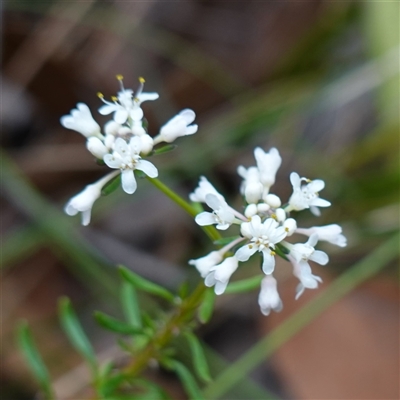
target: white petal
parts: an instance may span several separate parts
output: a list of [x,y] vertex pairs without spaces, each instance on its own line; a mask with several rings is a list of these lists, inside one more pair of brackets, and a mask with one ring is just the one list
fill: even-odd
[[140,154],[140,151],[141,153],[143,143],[142,142],[141,137],[137,136],[135,136],[130,140],[129,145],[129,146],[133,154]]
[[72,216],[76,215],[79,211],[69,203],[68,202],[64,209],[65,213],[71,216]]
[[155,92],[143,92],[137,96],[140,102],[140,103],[146,101],[150,101],[155,100],[159,98],[159,94]]
[[101,106],[98,111],[101,115],[107,115],[111,113],[116,111],[117,107],[116,105],[103,105],[105,106]]
[[294,189],[299,188],[301,184],[300,177],[297,173],[293,172],[290,175],[290,181]]
[[121,167],[121,163],[122,161],[120,157],[115,157],[114,155],[110,154],[106,154],[103,158],[104,161],[108,167],[113,168],[119,168]]
[[215,272],[213,271],[206,276],[204,284],[208,287],[212,287],[216,283],[215,276]]
[[270,275],[274,271],[275,265],[275,260],[274,256],[271,255],[271,251],[269,249],[263,251],[263,262],[262,269],[265,274]]
[[322,199],[318,197],[314,199],[313,199],[311,203],[309,203],[313,206],[322,207],[327,207],[331,205],[331,203],[329,201]]
[[143,110],[139,107],[138,106],[136,107],[130,111],[130,116],[133,121],[138,121],[142,120],[142,119],[144,115]]
[[315,193],[320,192],[323,188],[324,190],[325,185],[324,181],[319,179],[316,179],[309,183],[308,186],[309,190]]
[[133,170],[127,169],[129,170],[124,170],[121,175],[122,187],[125,192],[129,194],[133,194],[136,191],[137,185]]
[[203,226],[211,225],[216,223],[216,219],[214,214],[209,212],[202,212],[195,217],[195,220],[198,225]]
[[221,223],[217,225],[216,224],[216,228],[219,230],[227,230],[230,226],[230,224],[229,223],[225,223],[221,224]]
[[81,217],[82,225],[85,226],[89,225],[91,217],[91,209],[85,211],[83,211]]
[[239,261],[244,262],[248,260],[257,250],[257,248],[253,245],[248,245],[248,244],[241,247],[236,251],[235,256]]
[[327,254],[325,252],[317,250],[315,250],[309,259],[321,265],[325,265],[329,262],[329,258]]
[[191,124],[194,120],[196,116],[195,112],[193,110],[189,109],[184,109],[178,114],[182,117],[183,117],[187,125]]
[[223,294],[226,289],[226,288],[228,284],[228,280],[227,282],[223,282],[217,281],[215,284],[215,286],[214,291],[216,295],[220,295]]
[[188,126],[186,129],[185,135],[191,135],[197,132],[198,130],[198,126],[197,124],[193,124],[193,125]]
[[123,157],[125,157],[129,152],[128,144],[127,143],[124,139],[120,138],[117,138],[115,142],[115,146],[114,147],[116,152],[117,152]]
[[156,178],[158,175],[158,171],[156,167],[150,162],[142,159],[136,165],[136,169],[143,171],[145,174],[151,178]]
[[223,204],[218,197],[213,194],[210,194],[210,193],[205,196],[205,200],[207,205],[214,210],[218,210]]
[[114,116],[114,120],[118,123],[121,124],[125,123],[128,117],[128,112],[126,109],[120,108],[115,112]]

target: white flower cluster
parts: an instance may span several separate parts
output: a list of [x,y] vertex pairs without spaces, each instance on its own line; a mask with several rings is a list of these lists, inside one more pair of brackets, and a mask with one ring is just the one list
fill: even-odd
[[[319,193],[324,187],[324,181],[302,178],[293,171],[290,176],[293,192],[287,204],[282,205],[281,199],[269,190],[275,182],[276,174],[282,160],[277,149],[273,148],[267,153],[260,148],[256,148],[254,154],[257,165],[247,168],[240,166],[237,172],[243,179],[240,191],[247,203],[243,214],[230,207],[224,198],[205,177],[201,177],[198,187],[190,195],[190,201],[204,203],[213,211],[199,213],[195,219],[198,225],[204,226],[214,224],[218,230],[227,230],[233,223],[240,226],[240,235],[222,248],[198,259],[190,260],[189,264],[194,265],[205,280],[205,286],[213,287],[217,296],[224,292],[232,275],[236,270],[240,262],[245,262],[256,253],[262,253],[262,270],[265,275],[262,281],[259,302],[262,313],[268,316],[271,310],[278,311],[282,310],[282,303],[277,290],[277,282],[273,275],[275,267],[275,258],[277,254],[290,261],[293,266],[293,272],[300,282],[297,288],[296,299],[307,289],[316,289],[321,278],[312,274],[309,260],[325,266],[328,262],[327,253],[314,249],[318,241],[326,241],[341,247],[346,246],[346,239],[340,226],[336,224],[306,228],[298,228],[296,220],[291,216],[291,212],[309,209],[316,215],[320,214],[318,207],[328,207],[331,203],[319,197]],[[286,239],[296,233],[309,236],[306,243],[289,243]],[[234,246],[244,242],[242,246],[233,251]]]
[[155,178],[159,175],[157,168],[143,157],[150,155],[154,146],[162,142],[170,143],[179,137],[196,133],[198,128],[197,124],[192,124],[195,118],[195,112],[189,109],[185,109],[162,126],[157,136],[151,137],[144,126],[143,120],[144,116],[141,104],[146,101],[156,100],[160,96],[156,93],[143,93],[144,79],[139,77],[139,88],[135,91],[124,88],[121,75],[117,75],[121,88],[116,97],[112,97],[111,101],[106,101],[101,93],[97,94],[105,104],[98,110],[100,114],[105,115],[113,114],[113,118],[105,124],[103,131],[94,119],[87,105],[83,103],[78,103],[77,108],[72,110],[70,114],[61,118],[61,124],[66,128],[77,131],[87,138],[86,147],[96,158],[104,162],[109,168],[117,170],[110,173],[98,181],[88,186],[68,202],[64,211],[69,215],[76,215],[78,211],[82,213],[82,225],[88,225],[90,221],[91,211],[93,204],[101,195],[102,187],[121,173],[122,188],[126,193],[131,194],[135,192],[137,187],[134,171],[139,170],[151,178]]

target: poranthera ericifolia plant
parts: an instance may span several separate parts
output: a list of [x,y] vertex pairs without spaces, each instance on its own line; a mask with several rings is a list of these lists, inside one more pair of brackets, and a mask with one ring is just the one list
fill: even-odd
[[[165,391],[142,375],[150,365],[159,365],[176,373],[191,398],[203,398],[198,381],[206,382],[211,379],[201,344],[194,332],[199,323],[206,323],[212,315],[214,295],[252,290],[261,285],[258,300],[261,312],[267,316],[272,310],[279,312],[283,306],[277,288],[277,281],[274,276],[275,258],[279,256],[291,264],[299,283],[295,295],[297,299],[306,289],[316,289],[322,280],[311,270],[310,261],[323,265],[328,263],[328,254],[315,248],[319,241],[325,241],[340,247],[346,246],[346,239],[340,226],[336,224],[298,228],[296,214],[309,209],[316,217],[320,215],[320,208],[328,207],[332,204],[318,195],[325,185],[322,179],[311,180],[293,172],[289,175],[293,193],[285,203],[271,191],[282,160],[278,150],[274,147],[266,151],[258,146],[254,151],[255,165],[249,167],[239,166],[237,171],[242,180],[240,188],[243,206],[239,211],[230,206],[223,195],[203,176],[189,197],[189,203],[158,179],[159,171],[152,161],[153,156],[173,149],[172,142],[181,137],[196,134],[195,111],[184,109],[163,125],[156,136],[150,136],[141,105],[144,101],[154,101],[159,97],[157,93],[143,91],[145,79],[139,78],[138,90],[124,89],[122,76],[117,75],[121,90],[109,101],[99,92],[99,97],[104,104],[99,109],[99,114],[112,116],[102,129],[93,117],[87,105],[80,102],[69,114],[60,119],[64,127],[78,132],[86,138],[86,147],[99,164],[110,168],[111,172],[73,197],[65,206],[65,212],[71,216],[81,213],[82,225],[89,225],[93,204],[105,193],[109,193],[120,184],[127,194],[134,194],[137,189],[137,177],[146,178],[192,217],[213,242],[215,249],[201,258],[189,260],[188,265],[196,268],[203,279],[192,292],[179,291],[175,294],[121,266],[119,270],[122,280],[122,304],[126,317],[124,322],[99,311],[94,315],[101,326],[125,337],[118,342],[127,356],[122,365],[111,362],[103,366],[99,366],[89,341],[83,331],[68,299],[60,301],[61,322],[72,343],[89,364],[92,374],[92,385],[97,399],[118,399],[169,398]],[[28,328],[24,325],[20,330],[20,343],[47,397],[54,398],[48,374],[35,348]],[[137,289],[162,298],[166,304],[156,317],[150,316],[138,306]],[[243,281],[228,282],[240,265],[244,268],[251,257],[259,257],[261,266],[259,275]],[[185,339],[192,353],[193,366],[186,365],[177,358],[175,347],[181,338]],[[224,237],[219,234],[233,225],[237,227],[236,236]],[[307,238],[299,243],[291,240],[295,233]]]

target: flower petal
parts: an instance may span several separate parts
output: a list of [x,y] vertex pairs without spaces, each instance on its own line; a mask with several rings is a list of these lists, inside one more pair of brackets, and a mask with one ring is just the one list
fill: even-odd
[[126,121],[128,117],[128,111],[122,107],[117,109],[114,115],[114,119],[117,123],[122,124],[124,124]]
[[228,281],[224,282],[218,281],[216,281],[214,291],[216,295],[220,295],[223,294],[226,289],[227,285],[228,285]]
[[309,259],[321,265],[325,265],[329,262],[329,258],[327,254],[325,252],[317,250],[315,250],[311,256],[310,255]]
[[195,221],[198,225],[203,226],[211,225],[216,223],[217,222],[214,214],[209,212],[202,212],[195,217]]
[[274,272],[275,264],[275,259],[273,255],[271,255],[271,250],[267,249],[267,250],[262,251],[263,255],[263,262],[262,269],[265,274],[268,275],[272,274],[273,270]]
[[254,245],[246,244],[238,249],[235,254],[235,256],[239,261],[244,262],[248,260],[257,250],[257,249]]
[[143,171],[145,174],[151,178],[156,178],[158,175],[158,171],[156,167],[150,162],[142,159],[143,160],[138,161],[136,165],[136,169]]
[[122,183],[122,187],[125,192],[129,194],[132,194],[136,191],[137,185],[133,170],[129,169],[122,171],[121,178]]

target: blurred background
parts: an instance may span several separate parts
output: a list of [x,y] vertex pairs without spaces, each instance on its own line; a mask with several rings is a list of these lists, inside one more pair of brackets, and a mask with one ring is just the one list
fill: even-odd
[[[289,173],[296,170],[302,176],[325,179],[324,197],[334,204],[317,220],[309,213],[300,214],[305,226],[341,223],[348,240],[348,247],[320,246],[331,255],[328,267],[313,265],[313,271],[325,280],[318,290],[306,292],[298,302],[293,299],[297,282],[285,261],[278,265],[279,290],[285,307],[281,313],[265,317],[259,312],[256,293],[218,297],[214,319],[199,331],[211,355],[231,362],[328,286],[330,282],[399,231],[399,2],[266,1],[98,1],[76,1],[6,1],[2,3],[2,199],[2,377],[3,399],[33,399],[38,388],[15,345],[15,326],[20,319],[28,319],[61,399],[82,399],[87,381],[81,359],[71,348],[58,324],[57,299],[64,294],[71,298],[100,358],[121,357],[113,336],[100,329],[91,318],[94,309],[117,313],[115,264],[123,264],[147,278],[174,290],[182,281],[198,282],[199,276],[186,263],[213,248],[191,219],[143,179],[133,197],[119,190],[95,203],[91,226],[82,229],[79,218],[63,215],[63,205],[86,185],[104,175],[105,167],[99,167],[85,148],[82,135],[62,128],[58,120],[80,102],[88,104],[97,122],[106,122],[96,111],[101,104],[95,93],[100,91],[110,98],[119,89],[115,74],[123,74],[125,87],[136,89],[138,76],[146,77],[145,90],[159,92],[160,100],[143,105],[152,136],[160,126],[184,107],[196,110],[199,132],[193,137],[178,140],[179,148],[154,159],[162,179],[185,197],[196,186],[200,175],[205,175],[239,207],[237,165],[252,166],[254,146],[277,147],[284,159],[273,192],[287,199],[291,192]],[[282,399],[399,399],[399,293],[398,262],[391,262],[377,275],[345,297],[292,338],[251,374],[248,392],[226,394],[226,398],[261,399],[265,389]],[[185,398],[173,376],[154,372],[154,379],[162,383],[175,399]],[[238,271],[238,277],[254,276],[258,268],[251,265]],[[145,297],[140,304],[152,307]]]

